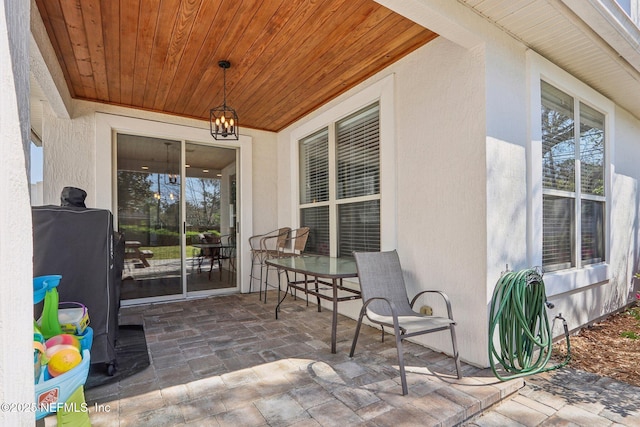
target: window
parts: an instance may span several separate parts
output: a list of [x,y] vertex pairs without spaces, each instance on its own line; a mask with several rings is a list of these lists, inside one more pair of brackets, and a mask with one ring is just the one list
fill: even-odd
[[616,0],[616,1],[621,8],[627,13],[627,15],[631,16],[631,1],[629,0]]
[[43,205],[43,149],[42,142],[38,136],[32,131],[30,141],[30,149],[29,153],[30,157],[29,164],[29,171],[30,177],[29,181],[30,185],[30,202],[31,206],[36,206]]
[[299,200],[301,225],[310,227],[311,231],[306,248],[306,252],[342,257],[350,257],[353,251],[380,251],[380,157],[379,104],[375,103],[316,132],[299,140],[299,171],[300,189]]
[[605,245],[605,115],[576,98],[541,80],[542,174],[542,210],[543,214],[542,234],[542,263],[545,271],[554,271],[582,267],[606,261]]

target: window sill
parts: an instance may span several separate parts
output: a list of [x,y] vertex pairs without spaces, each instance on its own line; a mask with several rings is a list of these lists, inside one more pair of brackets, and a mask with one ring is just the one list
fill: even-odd
[[609,265],[605,263],[592,265],[579,269],[574,269],[555,272],[545,273],[543,277],[547,297],[572,291],[598,283],[606,281],[610,279]]

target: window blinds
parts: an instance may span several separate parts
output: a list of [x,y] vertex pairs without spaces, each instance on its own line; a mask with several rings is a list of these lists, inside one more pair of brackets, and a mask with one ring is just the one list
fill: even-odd
[[323,255],[330,255],[329,215],[329,206],[323,206],[311,207],[301,209],[301,225],[310,227],[310,231],[305,249],[305,253],[309,253]]
[[575,214],[574,199],[543,195],[543,249],[542,260],[545,271],[552,271],[570,268],[575,266],[575,247],[574,243],[575,237],[573,231],[575,228]]
[[[380,168],[379,105],[375,103],[349,116],[330,125],[336,128],[327,127],[299,141],[300,219],[302,226],[310,226],[311,230],[305,252],[342,257],[351,256],[353,251],[374,251],[380,249]],[[335,132],[328,131],[335,128]]]
[[337,198],[342,199],[370,195],[379,193],[380,181],[379,134],[379,106],[375,104],[337,123],[336,130],[337,147],[336,151],[337,173]]
[[583,200],[581,212],[582,219],[581,230],[581,260],[583,265],[587,265],[597,263],[604,261],[605,257],[604,227],[605,219],[604,203],[590,200]]
[[321,202],[329,200],[329,157],[328,132],[326,128],[300,141],[300,182],[300,204]]
[[380,201],[377,200],[363,202],[338,205],[338,221],[339,225],[338,244],[338,257],[352,257],[353,251],[380,251]]

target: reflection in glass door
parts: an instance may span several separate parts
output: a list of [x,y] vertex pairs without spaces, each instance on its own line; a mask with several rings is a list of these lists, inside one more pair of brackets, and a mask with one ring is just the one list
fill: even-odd
[[[217,148],[188,142],[185,147],[185,214],[185,223],[187,247],[187,292],[194,293],[215,289],[236,288],[235,264],[235,226],[232,222],[234,208],[231,200],[235,200],[235,186],[229,186],[231,179],[235,182],[235,149]],[[229,193],[233,191],[233,198]]]
[[[189,294],[211,293],[215,290],[236,288],[235,259],[235,200],[236,150],[180,141],[121,134],[117,135],[117,206],[118,230],[125,235],[126,249],[121,296],[122,300],[150,299],[155,300],[180,298]],[[185,156],[181,162],[183,143]]]
[[181,142],[120,134],[118,138],[117,206],[118,218],[118,231],[125,234],[125,261],[121,291],[121,300],[151,298],[182,294],[182,272],[180,212],[180,160]]

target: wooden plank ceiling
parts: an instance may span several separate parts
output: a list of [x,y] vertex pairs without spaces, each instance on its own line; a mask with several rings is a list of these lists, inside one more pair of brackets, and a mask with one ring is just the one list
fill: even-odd
[[232,66],[227,71],[227,104],[237,110],[241,127],[278,131],[436,37],[434,33],[370,0],[35,0],[65,76],[71,95],[75,98],[208,120],[210,108],[223,104],[223,74],[217,63],[221,60],[229,60]]

